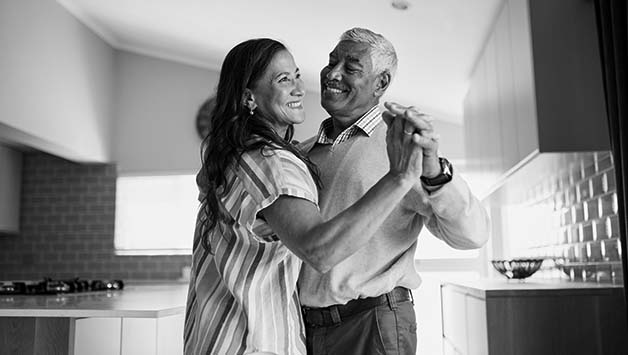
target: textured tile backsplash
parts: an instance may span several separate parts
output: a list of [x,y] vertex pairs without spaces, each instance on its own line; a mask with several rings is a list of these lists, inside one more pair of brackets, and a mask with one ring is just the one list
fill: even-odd
[[183,267],[191,264],[191,255],[157,256],[116,256],[114,252],[114,233],[116,170],[115,165],[93,164],[77,164],[42,153],[30,153],[23,156],[23,177],[20,218],[21,231],[18,236],[0,236],[0,280],[55,278],[115,278],[141,280],[174,280],[181,277]]
[[523,222],[510,227],[510,233],[519,239],[523,239],[511,246],[511,254],[515,257],[543,257],[556,261],[544,263],[543,269],[534,277],[557,278],[568,278],[574,281],[613,282],[622,283],[621,251],[618,222],[618,206],[612,155],[608,152],[591,152],[587,153],[565,153],[560,164],[553,169],[541,173],[542,178],[538,182],[521,192],[517,202],[508,207],[507,218],[511,220],[523,220]]

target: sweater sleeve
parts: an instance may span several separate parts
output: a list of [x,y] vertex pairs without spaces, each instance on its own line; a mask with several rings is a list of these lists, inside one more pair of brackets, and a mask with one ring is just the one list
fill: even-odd
[[482,247],[488,239],[490,232],[490,222],[487,212],[478,199],[473,195],[465,181],[455,173],[453,179],[436,191],[428,194],[423,189],[419,182],[413,190],[417,204],[417,212],[425,218],[425,224],[431,233],[452,247],[458,249],[473,249]]

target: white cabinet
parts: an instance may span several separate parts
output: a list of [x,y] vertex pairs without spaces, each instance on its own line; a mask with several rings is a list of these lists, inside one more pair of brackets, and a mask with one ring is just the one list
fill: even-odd
[[466,318],[465,322],[467,337],[467,354],[472,355],[488,355],[488,344],[487,327],[483,326],[483,325],[487,324],[487,318],[486,305],[485,301],[470,295],[465,295],[465,302]]
[[19,232],[19,220],[21,183],[22,153],[6,146],[0,145],[0,234],[5,233],[14,234]]
[[129,317],[117,318],[97,318],[93,317],[74,319],[74,331],[73,350],[69,354],[80,355],[171,355],[183,354],[183,328],[184,320],[182,314],[157,318],[135,318]]
[[157,318],[122,318],[122,331],[121,354],[124,355],[174,355],[183,353],[183,315],[176,315],[172,316]]
[[488,347],[486,329],[486,305],[484,301],[473,296],[452,289],[442,290],[441,296],[442,300],[443,332],[443,352],[446,354],[457,354],[484,355],[488,354]]
[[80,318],[75,320],[74,325],[74,352],[69,354],[82,355],[120,355],[121,325],[121,318]]

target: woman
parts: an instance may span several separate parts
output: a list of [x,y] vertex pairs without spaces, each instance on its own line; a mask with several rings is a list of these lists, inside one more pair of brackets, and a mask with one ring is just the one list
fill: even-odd
[[305,93],[299,71],[291,55],[281,43],[270,39],[254,39],[239,44],[228,53],[222,66],[210,132],[203,146],[203,166],[197,177],[201,203],[195,236],[193,262],[185,325],[185,354],[240,354],[258,352],[281,354],[306,354],[300,308],[297,291],[297,278],[303,260],[321,272],[325,272],[363,246],[401,199],[419,179],[421,172],[421,152],[417,147],[418,134],[404,133],[404,119],[388,119],[390,171],[359,202],[328,221],[323,221],[317,206],[316,168],[299,150],[290,143],[294,125],[304,121],[303,98]]

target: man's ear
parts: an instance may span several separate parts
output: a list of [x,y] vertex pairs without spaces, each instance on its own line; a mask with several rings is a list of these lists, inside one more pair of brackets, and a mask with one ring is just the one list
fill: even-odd
[[245,107],[252,112],[253,111],[257,108],[257,104],[256,104],[254,95],[252,91],[250,89],[246,88],[243,94],[242,103],[244,107]]
[[389,72],[385,71],[380,74],[379,74],[377,79],[376,82],[376,86],[374,94],[377,97],[381,97],[385,92],[389,86],[391,81],[391,76]]

